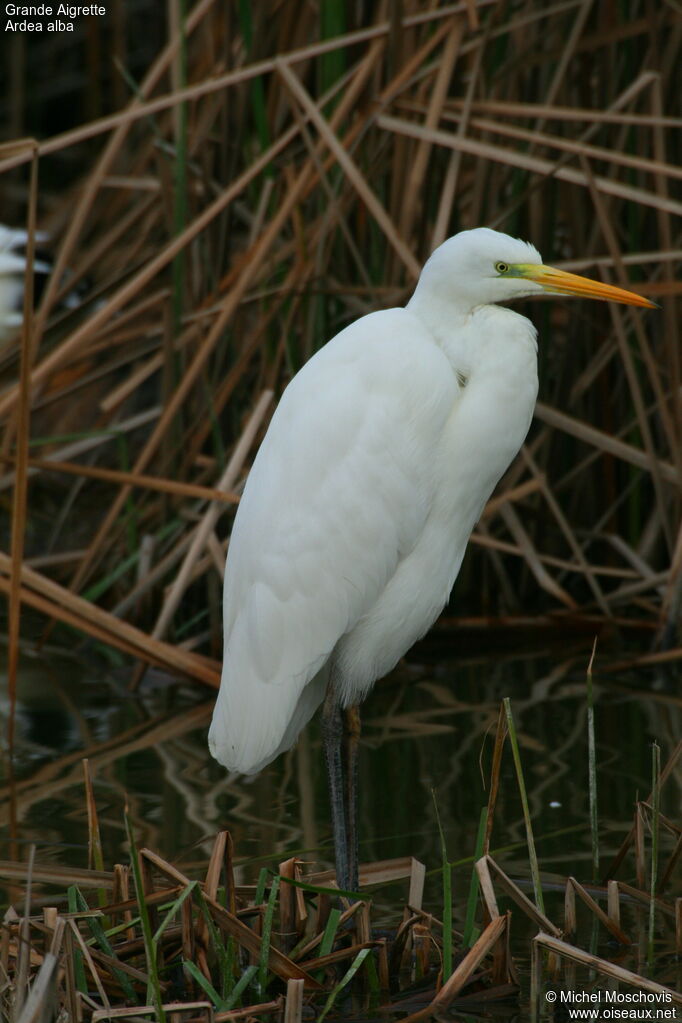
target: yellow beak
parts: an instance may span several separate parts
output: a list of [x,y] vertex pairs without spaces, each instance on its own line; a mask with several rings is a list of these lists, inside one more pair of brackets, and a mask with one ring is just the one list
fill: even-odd
[[656,309],[656,304],[637,294],[623,289],[544,265],[518,265],[510,268],[510,275],[517,275],[537,283],[550,293],[567,294],[602,300],[608,300],[620,303]]

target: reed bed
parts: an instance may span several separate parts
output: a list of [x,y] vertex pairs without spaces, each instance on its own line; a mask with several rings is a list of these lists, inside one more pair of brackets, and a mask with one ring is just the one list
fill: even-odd
[[[28,226],[30,260],[38,230],[48,233],[55,267],[34,307],[28,276],[23,330],[4,338],[0,350],[0,491],[11,520],[0,538],[0,589],[8,599],[10,699],[15,691],[20,637],[70,644],[83,635],[110,656],[179,673],[213,688],[219,680],[221,581],[233,510],[277,398],[291,376],[324,341],[363,312],[405,302],[429,251],[455,230],[486,224],[534,241],[547,261],[639,290],[662,304],[658,313],[566,302],[536,305],[529,311],[540,329],[541,396],[532,433],[477,526],[449,619],[527,625],[590,632],[626,629],[653,648],[609,667],[680,659],[682,386],[677,325],[682,115],[677,77],[682,26],[674,5],[466,1],[453,4],[240,4],[200,0],[182,17],[171,3],[167,25],[155,23],[138,47],[144,4],[113,5],[112,19],[81,31],[78,52],[62,38],[39,50],[16,45],[1,72],[6,114],[0,160],[2,219]],[[585,918],[627,951],[635,933],[667,935],[672,950],[682,951],[682,910],[668,891],[682,849],[679,825],[660,814],[659,795],[681,752],[652,768],[652,793],[637,803],[632,829],[603,878],[561,878],[565,915],[552,919],[543,911],[543,878],[533,851],[525,877],[512,877],[491,842],[501,758],[513,719],[510,706],[500,711],[488,804],[481,815],[462,936],[451,928],[450,865],[443,839],[443,904],[423,907],[424,866],[413,857],[363,866],[363,889],[403,877],[408,893],[389,933],[377,936],[370,900],[339,897],[331,873],[311,873],[294,857],[238,886],[230,834],[217,835],[208,864],[193,876],[137,842],[129,822],[130,862],[106,870],[99,850],[96,804],[88,787],[92,866],[80,871],[37,862],[0,864],[0,877],[21,889],[0,932],[0,1006],[12,1021],[31,1023],[61,1012],[70,1018],[317,1019],[369,1008],[414,1020],[517,996],[519,980],[508,937],[520,918],[532,929],[532,1008],[546,984],[569,984],[576,968],[659,995],[662,982],[593,951]],[[55,792],[79,766],[80,754],[68,753],[41,778]],[[155,735],[206,719],[206,707],[156,725]],[[39,799],[35,779],[9,786],[8,801]],[[148,725],[130,728],[125,749],[133,751]],[[592,864],[599,865],[594,787]],[[515,736],[512,743],[519,785],[525,784]],[[531,813],[525,813],[528,848],[534,850]],[[626,862],[636,885],[615,879]]]
[[[15,516],[0,556],[0,588],[9,601],[11,648],[16,649],[20,605],[33,608],[70,643],[74,631],[139,662],[179,671],[212,687],[219,680],[220,586],[232,515],[255,451],[283,386],[316,348],[357,315],[407,300],[423,261],[434,246],[458,229],[487,224],[533,240],[546,260],[641,290],[662,304],[653,314],[586,303],[535,305],[531,314],[540,328],[541,396],[529,440],[486,510],[458,585],[457,607],[508,620],[541,609],[567,624],[579,617],[647,630],[655,661],[680,657],[682,404],[678,331],[680,112],[677,84],[681,28],[674,5],[557,3],[361,4],[222,4],[201,0],[182,19],[172,16],[133,57],[122,44],[135,25],[136,5],[88,33],[86,53],[109,47],[116,60],[105,71],[91,58],[71,84],[58,70],[74,56],[63,40],[25,57],[40,102],[50,111],[49,75],[73,109],[83,111],[83,122],[31,142],[38,120],[29,103],[6,110],[15,138],[0,149],[0,194],[5,217],[49,232],[56,265],[34,312],[27,301],[24,331],[6,340],[0,353],[2,440],[0,487]],[[3,73],[18,82],[22,64],[14,53]],[[63,298],[78,287],[78,307],[64,308]]]
[[[682,952],[682,901],[671,893],[671,880],[682,849],[680,828],[660,813],[661,791],[680,763],[682,742],[654,773],[651,794],[635,806],[635,822],[600,882],[542,876],[533,857],[532,825],[527,817],[529,858],[525,875],[513,879],[490,849],[504,751],[519,764],[511,707],[506,699],[500,709],[490,768],[489,796],[471,861],[472,873],[463,934],[453,929],[450,869],[443,842],[442,903],[437,912],[424,906],[425,865],[413,857],[361,865],[361,894],[338,892],[333,871],[316,872],[295,856],[254,873],[250,883],[236,883],[238,853],[227,830],[216,834],[207,864],[193,866],[194,878],[152,850],[136,847],[135,830],[126,812],[130,862],[104,870],[97,807],[93,798],[89,764],[84,760],[91,868],[76,870],[37,861],[32,851],[27,864],[0,861],[0,879],[13,886],[14,902],[5,912],[0,932],[0,1003],[4,1017],[14,1023],[63,1018],[74,1020],[138,1019],[281,1020],[366,1019],[368,1013],[415,1023],[453,1011],[478,1012],[519,999],[519,925],[531,934],[530,975],[523,983],[532,1019],[541,1015],[541,995],[548,991],[627,992],[674,1010],[682,1004],[682,994],[673,987],[675,952]],[[403,879],[407,888],[405,905],[391,927],[375,928],[372,897],[384,886]],[[548,916],[541,897],[543,888],[564,891],[563,912],[558,922]],[[647,920],[651,927],[645,969],[638,945]],[[624,864],[637,885],[616,879]],[[594,942],[597,930],[612,945]],[[525,795],[522,771],[517,783]]]

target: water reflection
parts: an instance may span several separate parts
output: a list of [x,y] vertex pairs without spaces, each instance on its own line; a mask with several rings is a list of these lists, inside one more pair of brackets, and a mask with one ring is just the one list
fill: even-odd
[[[317,867],[331,865],[325,777],[316,722],[307,729],[297,747],[254,778],[228,776],[209,756],[205,742],[212,701],[208,693],[150,671],[137,694],[127,691],[128,677],[53,654],[48,657],[25,657],[21,667],[13,788],[5,764],[0,799],[0,858],[25,857],[28,843],[36,843],[38,860],[87,867],[87,818],[84,799],[82,757],[89,758],[107,866],[127,859],[122,810],[127,800],[140,843],[154,848],[189,871],[204,861],[212,834],[228,826],[245,878],[252,879],[260,859],[272,863],[296,853]],[[471,654],[455,662],[442,658],[429,664],[429,647],[423,646],[375,690],[364,706],[360,806],[361,859],[372,860],[412,854],[434,870],[440,859],[433,790],[452,860],[466,859],[473,853],[481,807],[486,803],[493,738],[501,697],[512,698],[541,867],[545,872],[589,878],[591,860],[588,819],[585,678],[589,649],[528,651],[511,655]],[[651,675],[634,678],[596,677],[600,823],[603,863],[614,853],[631,823],[635,798],[644,798],[651,786],[651,740],[660,742],[664,762],[680,734],[681,703],[676,679]],[[509,872],[527,873],[525,833],[511,755],[506,752],[492,840]],[[678,815],[682,780],[678,771],[665,786],[662,810],[672,818]],[[469,865],[459,871],[459,884],[468,886]],[[635,872],[629,863],[623,877]]]
[[[56,652],[47,657],[25,656],[21,668],[13,781],[4,757],[0,799],[0,858],[27,861],[29,845],[35,844],[38,865],[88,867],[88,827],[81,760],[88,757],[107,868],[129,860],[122,813],[127,803],[139,844],[156,850],[191,876],[203,877],[214,833],[230,828],[239,865],[237,883],[253,883],[263,862],[271,867],[296,853],[315,870],[332,865],[325,776],[316,721],[306,729],[297,747],[254,778],[229,776],[208,754],[206,738],[213,700],[207,692],[150,671],[136,693],[128,691],[129,673],[108,671]],[[441,643],[423,645],[370,695],[363,708],[360,804],[361,861],[413,855],[427,866],[424,907],[441,917],[440,858],[436,803],[451,860],[458,862],[453,874],[454,927],[462,931],[481,807],[486,804],[494,735],[502,696],[510,696],[520,744],[548,917],[561,924],[566,874],[590,882],[591,858],[588,811],[585,671],[590,645],[509,653],[469,652],[453,661],[451,652],[463,648],[458,634]],[[651,787],[651,741],[658,740],[665,763],[682,732],[679,676],[647,674],[629,677],[595,676],[601,861],[606,867],[631,826],[635,801],[646,797]],[[634,943],[617,951],[593,930],[584,908],[578,912],[583,947],[675,988],[680,979],[674,957],[674,918],[658,915],[655,969],[647,967],[646,912],[625,902],[622,923]],[[492,851],[500,865],[530,891],[525,830],[511,753],[506,748],[492,836]],[[521,912],[514,912],[511,947],[523,982],[520,1011],[528,1017],[529,946],[536,928]],[[408,890],[405,881],[373,892],[372,926],[394,929]],[[679,819],[682,772],[679,764],[665,785],[661,809],[671,820]],[[661,832],[661,864],[669,860],[676,836]],[[635,861],[630,853],[618,874],[622,880],[635,881]],[[680,871],[665,893],[668,905],[680,891]],[[22,899],[19,888],[6,888],[0,901]],[[34,897],[54,898],[49,887],[35,884]],[[516,1001],[496,1008],[513,1014],[520,1008]],[[0,715],[7,716],[7,701],[0,700]],[[577,974],[573,985],[591,981]],[[498,893],[501,911],[508,902]]]

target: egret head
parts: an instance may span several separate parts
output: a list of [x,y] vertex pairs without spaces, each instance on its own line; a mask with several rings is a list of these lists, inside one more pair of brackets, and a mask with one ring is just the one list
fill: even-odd
[[461,232],[447,240],[433,252],[423,269],[417,289],[468,313],[475,307],[539,294],[574,295],[648,307],[655,305],[636,294],[544,265],[538,251],[530,244],[488,228],[479,228]]

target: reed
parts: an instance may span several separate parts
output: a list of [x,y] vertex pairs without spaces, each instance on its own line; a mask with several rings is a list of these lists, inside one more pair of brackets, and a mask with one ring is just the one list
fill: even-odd
[[599,845],[598,820],[596,746],[594,720],[594,705],[593,676],[592,672],[597,642],[595,637],[594,644],[587,671],[587,729],[588,751],[588,786],[590,817],[590,826],[592,857],[592,877],[595,882],[599,876]]
[[536,906],[544,915],[544,902],[539,868],[536,851],[527,793],[514,721],[509,698],[505,698],[503,702],[506,716],[508,733],[513,757],[521,801],[528,847],[528,852]]
[[[541,398],[528,442],[482,515],[458,583],[458,613],[536,622],[534,628],[619,629],[660,647],[599,665],[605,673],[629,664],[679,662],[682,595],[682,369],[679,344],[680,181],[679,30],[674,4],[645,12],[632,0],[617,5],[460,3],[380,5],[290,5],[170,1],[171,17],[126,54],[125,35],[135,30],[136,4],[118,5],[98,40],[113,52],[120,75],[104,75],[87,37],[88,64],[74,74],[62,38],[0,61],[0,106],[10,141],[0,146],[0,200],[4,220],[50,233],[55,269],[34,309],[27,278],[25,328],[0,348],[0,486],[14,522],[0,549],[0,588],[10,607],[10,663],[18,662],[21,606],[38,612],[63,648],[81,636],[133,664],[153,664],[214,689],[219,678],[220,621],[213,611],[235,506],[272,409],[292,373],[336,331],[366,311],[406,301],[419,268],[435,244],[458,229],[487,224],[533,240],[549,262],[624,284],[658,299],[662,311],[648,317],[582,304],[533,307],[540,334]],[[77,872],[42,864],[0,866],[13,885],[24,875],[28,906],[6,912],[0,944],[0,964],[15,986],[0,991],[8,1019],[56,995],[70,1017],[115,1018],[130,984],[141,1012],[179,1013],[165,965],[182,963],[191,1011],[220,1018],[237,1011],[267,1018],[284,1010],[300,1019],[301,985],[315,1011],[332,1013],[354,976],[388,985],[387,942],[372,938],[357,902],[338,916],[331,877],[263,875],[262,890],[217,881],[226,838],[202,878],[190,879],[146,850],[133,853],[134,896],[127,893],[127,866]],[[536,859],[522,878],[509,876],[491,842],[507,716],[500,715],[487,817],[479,832],[465,919],[464,958],[447,979],[434,1012],[456,1003],[465,983],[510,993],[509,918],[497,908],[497,890],[540,932],[535,947],[648,991],[643,979],[561,940],[558,924],[543,912]],[[561,878],[577,942],[584,912],[612,937],[621,934],[620,905],[656,921],[682,921],[681,911],[663,893],[680,860],[679,829],[661,813],[657,795],[679,761],[680,745],[664,764],[608,872],[608,888]],[[435,962],[454,955],[451,920],[438,921],[422,908],[424,867],[411,859],[363,866],[363,883],[409,882],[409,908],[394,928],[398,964],[405,948],[420,948],[420,967],[433,985],[426,998],[403,992],[402,1015],[429,1012],[435,999]],[[298,891],[310,914],[290,955],[277,942],[284,888]],[[207,707],[127,729],[120,750],[133,753],[141,736],[165,736],[207,719]],[[71,750],[49,767],[50,792],[59,793],[81,767]],[[48,923],[31,893],[36,885],[61,885]],[[589,743],[593,871],[597,861],[596,776]],[[613,878],[633,849],[637,887]],[[20,810],[38,802],[37,785],[16,786]],[[95,799],[89,799],[93,856],[99,856]],[[77,284],[81,303],[72,309],[63,300]],[[107,752],[92,743],[93,774]],[[535,907],[523,890],[530,876],[537,892]],[[653,827],[648,863],[644,821]]]
[[440,840],[441,856],[441,870],[443,913],[443,962],[442,966],[443,982],[448,980],[452,972],[453,951],[452,930],[452,868],[448,858],[446,842],[440,819],[435,791],[432,794]]
[[[532,887],[532,863],[513,876],[500,864],[516,848],[485,853],[476,861],[477,898],[446,900],[467,923],[468,942],[421,906],[424,866],[412,858],[361,864],[362,900],[340,900],[332,871],[307,871],[300,860],[288,861],[282,874],[241,862],[241,881],[234,885],[235,856],[228,833],[216,835],[208,861],[194,860],[192,876],[148,848],[137,848],[128,814],[126,820],[133,893],[122,882],[129,868],[76,870],[38,861],[32,853],[27,864],[0,863],[0,879],[20,884],[17,908],[9,907],[0,926],[0,964],[8,981],[0,990],[0,1008],[10,1023],[22,1023],[27,1007],[37,1014],[63,1009],[93,1020],[153,1014],[156,1019],[197,1012],[221,1021],[242,1017],[300,1019],[304,1011],[321,1019],[338,1012],[340,999],[352,990],[353,1003],[392,1019],[425,1020],[450,1008],[465,1012],[482,1000],[489,1006],[520,995],[516,956],[534,956],[533,997],[539,999],[545,979],[539,947],[558,956],[550,982],[575,986],[575,964],[644,992],[656,993],[672,1005],[682,1005],[682,996],[667,984],[669,956],[664,942],[643,976],[621,965],[633,942],[620,923],[622,914],[645,928],[654,907],[660,937],[676,930],[680,901],[663,892],[679,845],[679,829],[659,812],[652,815],[652,827],[669,832],[670,863],[656,870],[664,843],[653,839],[646,885],[640,888],[615,879],[607,887],[554,876],[565,888],[565,919],[559,924],[529,899],[524,890]],[[392,896],[390,908],[394,923],[388,923],[385,905],[380,911],[381,935],[377,934],[374,905],[384,886],[404,883],[407,905]],[[660,807],[660,791],[674,770],[675,754],[661,769],[655,754],[651,806]],[[602,955],[591,949],[591,924],[623,951],[601,944]],[[486,812],[479,821],[477,851],[485,848]],[[448,942],[454,967],[448,976],[444,966]],[[509,899],[514,909],[501,912],[498,898]],[[293,949],[289,939],[293,932],[301,937]],[[92,796],[87,784],[84,811]],[[524,937],[511,941],[511,928]],[[588,920],[576,913],[577,900]],[[226,888],[220,888],[222,863]]]
[[[236,501],[263,427],[244,445],[245,422],[265,388],[279,394],[293,371],[337,329],[367,310],[404,301],[427,254],[447,233],[483,222],[532,239],[549,261],[612,278],[660,299],[662,314],[648,317],[579,305],[533,311],[541,330],[541,400],[526,448],[507,475],[476,532],[459,584],[460,604],[505,616],[543,605],[559,615],[646,620],[668,648],[651,656],[679,659],[678,617],[682,590],[679,483],[682,460],[682,381],[676,327],[678,239],[680,140],[674,73],[678,60],[674,11],[668,4],[645,23],[634,4],[575,16],[576,5],[403,5],[399,19],[331,3],[292,15],[289,5],[216,5],[206,0],[186,11],[176,2],[155,58],[136,56],[118,81],[106,82],[89,67],[67,84],[71,106],[104,114],[39,141],[38,225],[52,235],[56,265],[31,324],[31,353],[20,382],[21,339],[10,341],[0,354],[6,483],[16,488],[18,513],[29,525],[23,559],[47,557],[45,533],[30,525],[46,502],[68,504],[50,539],[50,551],[73,548],[67,539],[77,527],[83,543],[71,559],[49,563],[50,580],[113,611],[135,586],[141,544],[147,543],[146,599],[126,605],[127,621],[158,640],[177,638],[179,596],[194,626],[182,640],[199,646],[207,624],[203,614],[221,574],[217,547],[228,538],[232,511],[211,497],[232,454],[245,446],[230,491]],[[35,103],[11,116],[28,135],[36,109],[52,109],[51,83],[61,80],[62,43],[57,38],[34,68],[27,53]],[[25,189],[16,188],[32,150],[14,145],[0,151],[0,197],[6,217],[18,224],[26,219]],[[139,416],[125,451],[103,443],[66,458],[58,456],[59,436],[117,430]],[[0,577],[13,602],[32,600],[51,621],[57,610],[20,589],[17,565]],[[160,620],[164,591],[175,579],[179,545],[187,557],[183,581]],[[211,508],[216,522],[188,549],[194,518]],[[83,289],[80,308],[63,310],[59,302],[75,282]],[[19,409],[31,428],[31,461],[21,452],[28,428],[14,429]],[[90,629],[81,609],[71,608],[69,626]],[[208,621],[209,648],[217,649],[219,621]],[[137,83],[123,106],[121,82]],[[27,473],[26,515],[22,515],[22,473]],[[648,53],[660,55],[652,73]]]

